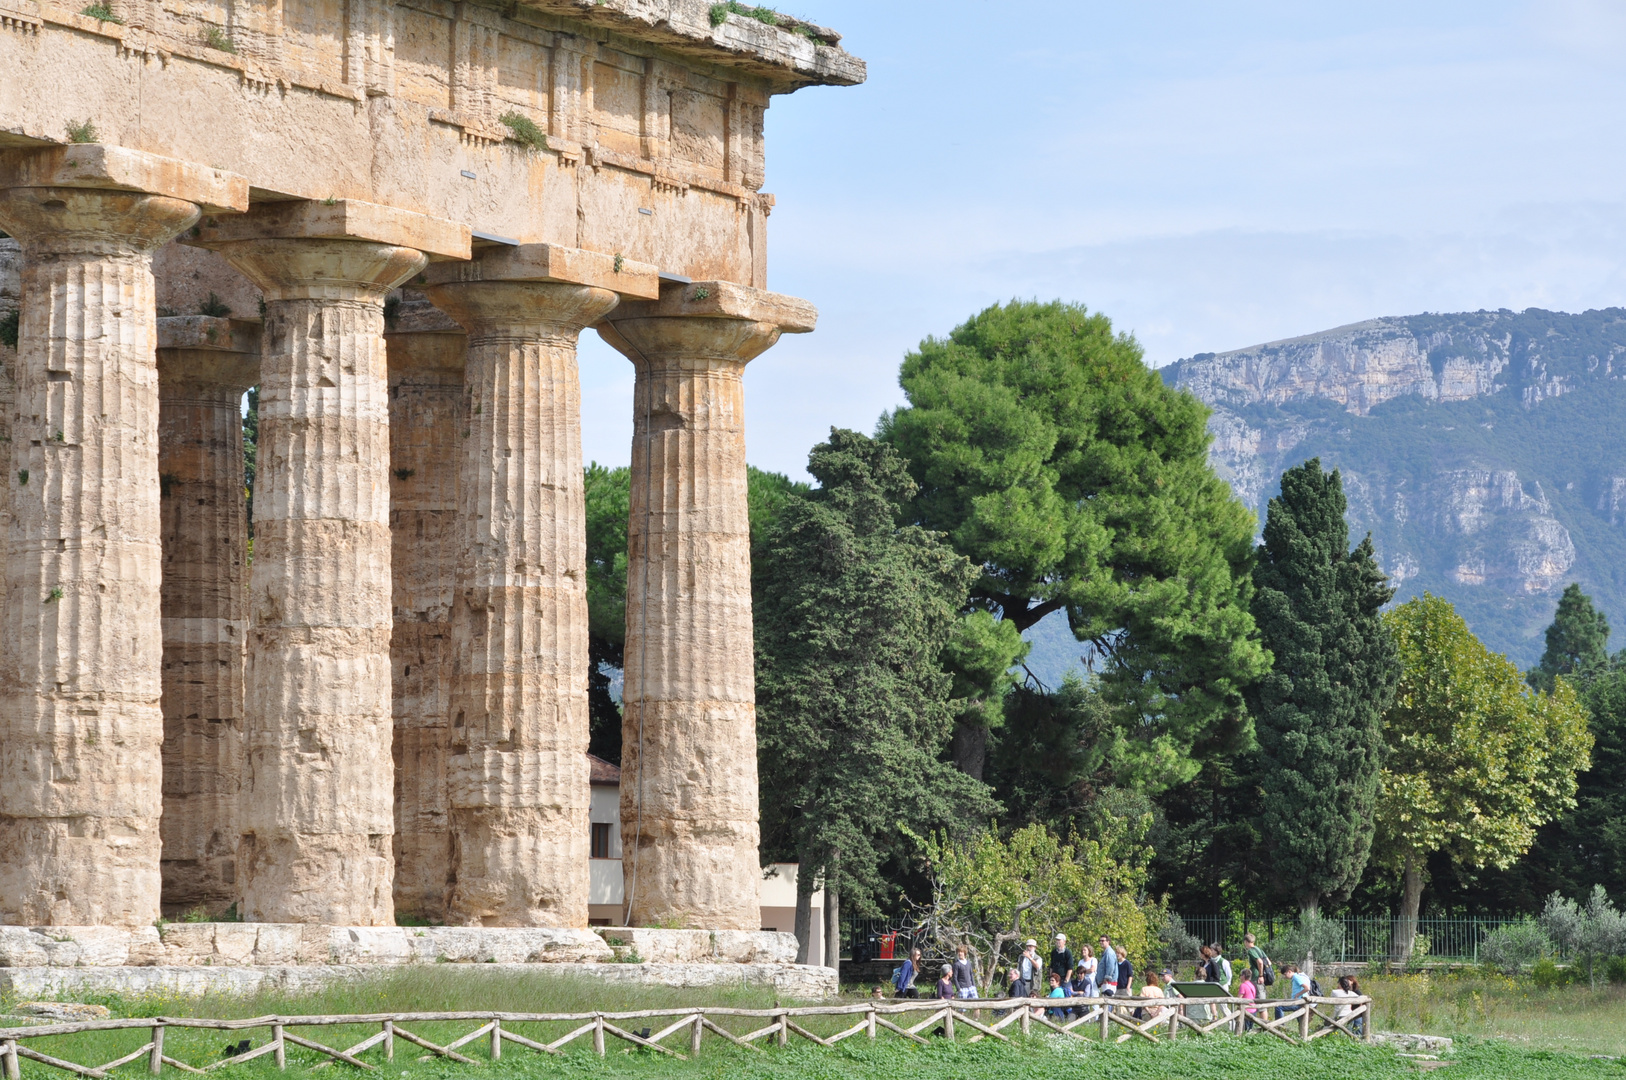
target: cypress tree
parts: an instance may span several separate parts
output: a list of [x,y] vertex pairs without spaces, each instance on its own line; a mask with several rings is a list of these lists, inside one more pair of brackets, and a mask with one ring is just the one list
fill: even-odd
[[1246,691],[1258,738],[1257,772],[1260,822],[1276,883],[1306,912],[1318,912],[1322,901],[1342,902],[1359,882],[1370,855],[1383,749],[1381,718],[1394,693],[1400,671],[1395,644],[1378,614],[1393,594],[1374,557],[1370,536],[1350,551],[1344,494],[1339,472],[1324,473],[1317,458],[1283,474],[1280,497],[1271,499],[1254,578],[1253,615],[1275,663],[1270,673]]
[[1590,675],[1601,671],[1608,663],[1607,645],[1610,629],[1607,617],[1595,608],[1590,597],[1582,591],[1577,583],[1570,583],[1561,596],[1552,622],[1545,632],[1545,649],[1537,667],[1528,674],[1528,681],[1539,690],[1550,692],[1558,675]]

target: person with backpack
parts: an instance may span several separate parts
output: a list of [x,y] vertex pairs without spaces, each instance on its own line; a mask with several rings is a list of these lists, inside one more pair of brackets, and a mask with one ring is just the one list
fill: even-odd
[[1034,996],[1038,988],[1038,981],[1041,970],[1039,959],[1036,952],[1037,941],[1029,938],[1024,944],[1024,949],[1018,963],[1018,974],[1016,982],[1019,991],[1012,996],[1024,998]]
[[1250,932],[1244,935],[1245,954],[1250,969],[1254,973],[1256,987],[1262,989],[1274,983],[1274,974],[1270,959],[1263,949],[1258,946],[1255,935]]
[[921,953],[921,949],[915,948],[894,975],[893,982],[897,997],[913,999],[920,997],[915,985]]
[[1210,973],[1208,981],[1223,985],[1229,994],[1233,977],[1233,970],[1229,960],[1225,957],[1223,949],[1217,941],[1209,945],[1210,955]]

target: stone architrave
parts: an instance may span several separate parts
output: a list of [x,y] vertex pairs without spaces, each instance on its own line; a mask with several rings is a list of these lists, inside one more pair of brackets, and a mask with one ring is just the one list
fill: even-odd
[[395,793],[394,890],[396,913],[442,924],[452,880],[452,846],[447,803],[448,705],[454,558],[457,540],[456,496],[464,417],[464,360],[467,338],[462,328],[416,293],[408,291],[389,315],[385,333],[389,371],[393,636],[392,641]]
[[159,471],[163,572],[161,593],[163,637],[162,709],[164,718],[162,843],[163,909],[170,915],[201,909],[216,916],[236,901],[237,804],[242,772],[242,712],[247,610],[247,522],[241,404],[243,395],[258,379],[260,324],[220,317],[165,317],[158,321]]
[[635,365],[620,817],[630,924],[746,929],[758,926],[759,845],[749,538],[742,379],[744,366],[786,333],[811,332],[817,312],[804,301],[724,282],[664,285],[658,301],[622,303],[599,327],[601,335]]
[[10,522],[6,546],[4,624],[0,634],[0,924],[149,926],[160,914],[160,708],[160,546],[154,249],[197,219],[201,210],[236,211],[247,206],[247,183],[240,177],[123,148],[84,144],[0,154],[0,228],[20,240],[23,258],[15,420],[10,449]]
[[467,228],[382,206],[338,201],[266,204],[239,218],[207,219],[192,242],[217,250],[264,291],[266,304],[262,359],[244,724],[245,764],[237,870],[244,920],[341,925],[390,925],[394,922],[392,836],[394,829],[390,652],[389,441],[383,303],[389,290],[425,267],[426,253],[467,258]]
[[619,291],[657,294],[655,268],[549,244],[490,249],[473,263],[432,265],[424,292],[468,330],[465,434],[458,484],[458,547],[453,619],[449,792],[456,864],[447,922],[462,925],[586,926],[589,888],[588,655],[585,512],[576,345],[580,332],[615,306]]

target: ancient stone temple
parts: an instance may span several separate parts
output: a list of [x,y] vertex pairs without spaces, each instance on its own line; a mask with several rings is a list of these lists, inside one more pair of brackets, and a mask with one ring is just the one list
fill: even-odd
[[[162,912],[235,910],[248,923],[391,927],[399,915],[464,927],[585,928],[588,914],[587,605],[578,336],[594,328],[634,365],[635,379],[621,838],[630,924],[756,931],[759,864],[742,370],[783,335],[813,330],[812,305],[767,291],[763,118],[773,94],[863,81],[864,69],[824,27],[696,0],[289,0],[181,6],[140,0],[0,0],[0,430],[9,459],[0,471],[0,924],[149,928]],[[250,515],[239,403],[257,386],[258,418]]]

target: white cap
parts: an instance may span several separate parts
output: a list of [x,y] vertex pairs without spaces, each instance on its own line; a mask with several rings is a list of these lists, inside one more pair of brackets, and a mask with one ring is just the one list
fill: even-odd
[[1035,939],[1029,938],[1024,943],[1024,947],[1036,947],[1038,943]]
[[1063,933],[1057,933],[1055,936],[1055,940],[1060,941],[1067,941],[1067,936]]

